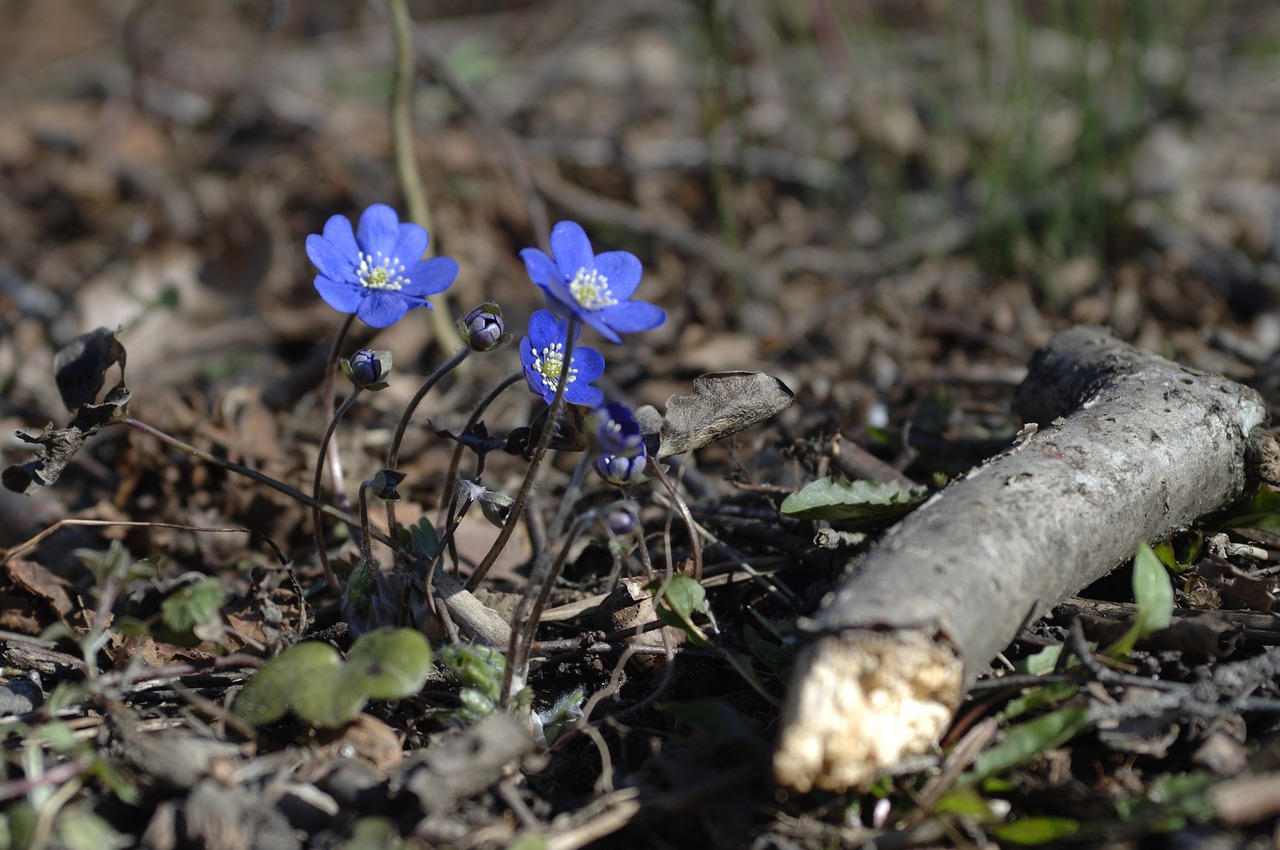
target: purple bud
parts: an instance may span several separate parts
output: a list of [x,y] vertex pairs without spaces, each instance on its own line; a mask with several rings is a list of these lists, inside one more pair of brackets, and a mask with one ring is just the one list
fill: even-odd
[[378,390],[387,386],[385,379],[390,371],[392,360],[390,351],[380,350],[359,349],[348,358],[341,360],[339,366],[355,387],[362,389]]
[[495,527],[502,528],[507,521],[515,500],[504,494],[492,491],[486,490],[479,499],[484,517]]
[[637,523],[638,519],[634,511],[625,507],[619,507],[608,512],[605,516],[605,522],[610,532],[614,535],[620,537],[628,535],[633,531]]
[[592,411],[587,420],[587,433],[595,451],[602,454],[629,455],[644,447],[640,426],[629,408],[621,402],[611,401]]
[[625,486],[638,483],[644,479],[644,471],[647,459],[647,455],[642,445],[637,452],[631,455],[621,454],[603,454],[596,458],[594,465],[597,472],[606,482],[619,486]]
[[381,469],[369,483],[371,492],[376,496],[386,501],[399,501],[401,497],[397,490],[398,485],[404,480],[406,474],[396,470]]
[[496,303],[486,302],[471,311],[458,325],[460,332],[472,350],[479,352],[490,351],[508,342],[511,337],[505,333],[505,328],[500,307]]

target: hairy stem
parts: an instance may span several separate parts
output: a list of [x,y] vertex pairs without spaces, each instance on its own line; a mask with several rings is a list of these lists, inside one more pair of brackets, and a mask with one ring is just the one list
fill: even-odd
[[[501,393],[517,382],[524,374],[520,371],[509,375],[485,396],[471,413],[461,432],[463,435],[471,430],[479,421],[480,417]],[[443,493],[452,494],[456,485],[460,463],[465,444],[459,439],[455,444],[445,482]],[[445,522],[450,500],[442,500],[437,519],[437,529],[442,528]],[[476,477],[478,479],[482,470],[478,468]]]
[[[410,219],[431,232],[431,210],[413,149],[412,96],[416,75],[416,65],[413,38],[414,25],[410,16],[406,0],[387,0],[395,52],[395,74],[390,111],[395,165],[398,180],[408,208]],[[432,328],[440,345],[444,346],[452,331],[452,324],[446,311],[433,311],[431,316]],[[433,256],[434,250],[430,243],[425,256]]]
[[[333,406],[335,367],[343,344],[351,330],[356,314],[348,314],[334,338],[325,361],[320,401],[324,415],[330,418],[329,431],[322,443],[316,463],[313,501],[319,502],[319,493],[327,446],[341,413],[330,416]],[[341,588],[333,571],[323,539],[321,512],[312,505],[312,524],[318,558],[331,591],[341,597]],[[340,507],[347,508],[340,456],[336,449],[332,457],[331,472],[333,481],[334,499]]]
[[702,566],[701,539],[697,526],[687,505],[678,492],[674,484],[662,469],[660,461],[652,455],[649,459],[649,467],[651,471],[667,490],[678,510],[689,534],[693,566],[691,577],[696,581],[701,581],[702,573]]
[[[461,349],[448,361],[426,378],[409,402],[402,414],[387,453],[385,468],[392,470],[397,469],[400,448],[407,428],[417,408],[428,392],[446,375],[466,359],[472,350],[469,346]],[[394,534],[396,526],[394,503],[388,500],[386,508],[389,533]]]
[[[360,394],[362,388],[356,387],[344,400],[332,417],[320,444],[315,469],[312,494],[316,502],[320,500],[325,457],[329,446],[338,424]],[[334,593],[340,597],[342,590],[329,561],[325,544],[321,512],[312,508],[312,524],[315,543],[327,582]],[[335,479],[335,492],[338,488],[338,483]]]
[[559,377],[557,388],[536,447],[520,489],[511,507],[511,512],[487,554],[465,584],[466,590],[474,590],[483,579],[509,540],[522,517],[525,504],[531,491],[542,461],[546,454],[553,433],[556,429],[564,404],[564,398],[568,383],[576,334],[580,326],[580,320],[575,316],[570,316],[567,322],[562,368]]

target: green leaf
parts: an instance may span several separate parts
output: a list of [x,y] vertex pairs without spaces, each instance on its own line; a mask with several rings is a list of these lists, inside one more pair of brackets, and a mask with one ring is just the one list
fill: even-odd
[[161,604],[162,617],[166,625],[174,631],[183,634],[189,634],[194,628],[211,620],[217,615],[225,601],[225,595],[220,581],[216,578],[206,577],[193,584],[185,586],[168,596]]
[[1102,654],[1112,657],[1119,657],[1130,653],[1137,641],[1154,631],[1168,626],[1172,619],[1174,604],[1173,588],[1165,567],[1147,544],[1143,542],[1135,556],[1132,583],[1137,613],[1133,626]]
[[952,814],[971,818],[983,822],[991,820],[992,814],[989,803],[976,789],[971,786],[954,788],[944,794],[933,806],[932,812],[936,814]]
[[458,718],[466,723],[476,723],[493,713],[496,707],[496,701],[476,688],[462,688],[459,693],[460,707],[456,713]]
[[777,678],[783,681],[787,680],[785,668],[789,660],[789,653],[779,644],[767,639],[749,624],[744,624],[743,629],[744,640],[752,655],[763,664],[766,669]]
[[1253,497],[1230,510],[1223,519],[1223,524],[1230,527],[1254,527],[1275,533],[1280,533],[1280,493],[1265,485],[1261,485]]
[[998,720],[1003,723],[1028,712],[1046,706],[1057,704],[1073,696],[1078,690],[1078,685],[1068,682],[1058,682],[1036,687],[1019,696],[1012,699],[998,715]]
[[381,700],[402,699],[418,692],[426,682],[432,663],[431,647],[425,636],[416,630],[404,629],[380,629],[363,634],[351,649],[346,664],[346,676],[359,679],[369,698]]
[[234,712],[248,722],[257,725],[274,722],[291,710],[302,720],[314,726],[330,728],[343,725],[356,716],[370,699],[399,699],[415,693],[425,681],[431,667],[431,650],[425,638],[418,632],[408,629],[382,629],[365,633],[352,647],[348,661],[344,663],[332,646],[314,640],[294,645],[263,666],[243,688],[234,705]]
[[441,660],[454,674],[463,686],[475,690],[492,702],[499,698],[505,670],[505,657],[500,653],[488,647],[466,644],[452,644],[441,649]]
[[994,836],[1000,840],[1019,845],[1038,845],[1069,837],[1079,831],[1080,825],[1076,820],[1064,817],[1047,816],[1023,818],[997,827],[993,830]]
[[1164,540],[1152,546],[1152,550],[1166,568],[1176,575],[1180,575],[1190,569],[1194,564],[1203,546],[1204,540],[1203,534],[1196,532]]
[[1181,828],[1187,821],[1202,822],[1210,820],[1214,815],[1213,807],[1205,793],[1209,787],[1220,781],[1219,777],[1205,771],[1195,771],[1183,774],[1162,774],[1151,780],[1143,794],[1115,801],[1117,812],[1124,821],[1149,823],[1163,831]]
[[881,484],[869,481],[834,480],[823,477],[784,499],[780,509],[783,514],[792,518],[806,520],[862,520],[890,518],[905,514],[923,502],[926,496],[925,488],[904,488],[895,483]]
[[431,558],[435,556],[439,547],[439,539],[433,525],[425,515],[414,525],[406,527],[401,525],[399,536],[401,540],[407,543],[407,547],[413,552],[427,558]]
[[656,579],[647,588],[656,594],[662,594],[656,601],[655,612],[662,623],[684,630],[693,644],[706,648],[712,644],[707,636],[693,621],[692,616],[694,612],[707,613],[705,589],[691,577],[679,574]]
[[132,846],[132,840],[114,830],[108,822],[94,813],[85,806],[75,806],[62,810],[57,817],[57,831],[61,845],[71,850],[110,850]]
[[680,720],[699,733],[700,738],[714,743],[723,751],[743,760],[750,755],[762,756],[770,751],[770,744],[762,734],[757,723],[723,700],[710,698],[692,700],[665,702],[658,705],[657,710]]
[[1015,662],[1015,670],[1019,673],[1029,675],[1043,675],[1054,670],[1061,655],[1064,647],[1060,644],[1055,644],[1046,647],[1038,652],[1021,659]]
[[365,816],[356,821],[352,829],[352,837],[340,846],[339,850],[393,850],[404,845],[394,821],[384,816]]
[[1168,626],[1172,620],[1174,605],[1174,596],[1171,582],[1165,568],[1147,544],[1143,543],[1139,548],[1134,565],[1133,587],[1139,622],[1142,626],[1141,636]]
[[1041,752],[1060,746],[1068,741],[1088,725],[1087,712],[1082,708],[1066,708],[1052,712],[1032,720],[1009,728],[1000,742],[981,754],[970,769],[957,782],[962,785],[968,785],[1029,761]]
[[255,673],[238,695],[233,706],[234,712],[247,722],[256,725],[268,724],[282,718],[294,705],[295,697],[304,699],[308,680],[322,679],[326,682],[335,683],[341,680],[341,663],[337,651],[326,643],[310,641],[296,644],[285,650]]
[[50,748],[59,753],[67,754],[75,752],[79,747],[75,732],[65,723],[59,720],[51,720],[33,729],[33,734],[47,743]]

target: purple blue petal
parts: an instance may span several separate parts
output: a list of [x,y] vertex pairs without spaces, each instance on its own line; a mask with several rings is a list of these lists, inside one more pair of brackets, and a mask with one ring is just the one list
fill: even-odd
[[396,245],[388,255],[397,259],[408,268],[421,259],[426,250],[429,243],[429,237],[426,230],[417,224],[409,223],[399,224]]
[[637,288],[642,276],[642,267],[638,258],[633,254],[623,251],[611,251],[595,256],[595,267],[607,280],[611,295],[620,302],[630,298]]
[[[620,333],[635,333],[655,328],[665,320],[666,313],[652,304],[630,300],[640,282],[643,271],[639,259],[629,252],[615,251],[593,254],[590,241],[582,227],[572,221],[563,221],[556,224],[551,233],[552,256],[532,247],[520,252],[531,280],[544,291],[549,309],[561,317],[574,316],[612,342],[621,343]],[[588,298],[586,303],[605,306],[584,306],[567,286],[582,269],[596,272],[604,278],[608,293],[600,293],[605,298]]]
[[520,255],[526,266],[527,272],[533,282],[541,286],[549,281],[558,280],[559,273],[555,263],[546,253],[536,248],[527,248],[520,251]]
[[387,256],[392,256],[396,245],[399,240],[399,220],[394,210],[384,204],[374,204],[366,209],[361,216],[356,232],[357,242],[366,254],[371,255],[380,252]]
[[419,261],[411,265],[403,275],[410,281],[400,290],[402,294],[419,297],[439,293],[448,288],[456,278],[459,272],[459,265],[450,257],[435,257]]
[[573,221],[562,221],[555,225],[550,236],[550,243],[555,262],[565,281],[571,280],[581,268],[594,268],[594,257],[591,244],[583,228]]
[[373,291],[364,297],[358,309],[357,314],[361,320],[371,327],[378,328],[388,327],[401,319],[411,306],[399,293],[392,291]]
[[[306,241],[307,254],[320,272],[314,281],[317,291],[325,302],[340,312],[354,313],[369,326],[380,328],[394,324],[409,310],[422,306],[431,307],[424,297],[447,290],[458,274],[458,263],[448,258],[421,259],[430,241],[427,232],[416,224],[400,222],[395,211],[386,205],[376,204],[364,210],[355,231],[347,218],[341,215],[330,217],[321,234],[311,234]],[[401,277],[399,289],[368,286],[362,276],[361,253],[368,255],[380,254],[388,261],[396,259],[395,266],[384,269],[389,278]]]
[[657,327],[665,321],[666,315],[664,310],[646,302],[634,301],[626,301],[597,311],[603,322],[614,331],[621,333],[637,333],[647,331]]

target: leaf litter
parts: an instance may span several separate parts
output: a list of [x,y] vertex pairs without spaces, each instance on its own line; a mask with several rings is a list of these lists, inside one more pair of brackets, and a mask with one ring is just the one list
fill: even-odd
[[[846,533],[860,499],[817,500],[822,517],[784,515],[782,500],[833,474],[852,444],[927,488],[1012,438],[1007,396],[1027,353],[1065,321],[1103,321],[1150,348],[1275,389],[1276,320],[1266,207],[1272,159],[1266,91],[1228,57],[1207,60],[1174,34],[1142,58],[1152,69],[1208,61],[1182,96],[1205,112],[1198,122],[1170,121],[1156,70],[1131,167],[1116,176],[1133,190],[1102,267],[1036,198],[1089,172],[1087,149],[1046,139],[1050,172],[1018,171],[1014,211],[949,205],[904,179],[895,210],[844,197],[831,175],[917,174],[943,182],[995,185],[959,128],[987,127],[1001,114],[957,95],[953,124],[929,128],[914,107],[947,81],[907,57],[939,36],[939,18],[907,25],[883,10],[878,74],[821,74],[830,91],[804,83],[808,68],[858,61],[831,21],[814,14],[786,40],[764,39],[750,9],[729,15],[743,53],[722,60],[762,74],[736,150],[688,118],[701,113],[681,75],[699,67],[670,37],[672,24],[724,48],[717,25],[664,10],[589,19],[609,49],[555,31],[537,5],[423,22],[443,39],[451,26],[479,37],[471,78],[526,137],[540,189],[551,200],[655,244],[675,336],[638,348],[617,379],[642,404],[686,396],[741,423],[736,391],[700,393],[679,353],[729,340],[746,363],[785,376],[794,407],[728,440],[714,419],[658,428],[671,458],[681,458],[695,516],[720,541],[707,550],[706,597],[671,597],[670,628],[709,639],[739,664],[688,640],[673,665],[618,665],[624,644],[584,619],[551,632],[536,687],[543,712],[563,702],[564,730],[550,747],[486,707],[495,671],[481,658],[437,666],[410,696],[372,698],[351,724],[328,729],[289,714],[255,731],[233,709],[247,681],[306,633],[350,664],[351,641],[329,607],[306,596],[318,577],[307,564],[279,563],[263,535],[290,553],[306,545],[298,506],[113,427],[125,404],[202,448],[303,481],[318,427],[305,406],[268,406],[256,388],[301,371],[311,347],[331,333],[331,316],[307,306],[296,244],[321,214],[395,192],[384,162],[381,90],[361,65],[377,22],[297,8],[271,24],[199,3],[190,22],[160,9],[129,23],[150,52],[130,55],[137,88],[127,97],[103,82],[119,61],[99,39],[95,14],[29,15],[10,31],[7,69],[49,74],[44,58],[79,54],[65,72],[88,85],[13,92],[23,103],[3,119],[0,296],[4,426],[38,441],[4,444],[10,490],[49,485],[65,516],[142,522],[112,529],[66,526],[2,566],[7,840],[70,846],[281,846],[508,845],[535,835],[547,846],[581,846],[607,835],[624,845],[808,846],[972,842],[1126,844],[1159,834],[1176,841],[1269,839],[1280,804],[1270,773],[1275,754],[1274,506],[1263,491],[1246,512],[1211,527],[1255,548],[1193,556],[1175,576],[1140,555],[1141,592],[1121,573],[1026,629],[1004,655],[1014,669],[1054,648],[1031,673],[990,669],[938,753],[847,796],[777,799],[762,765],[776,711],[741,675],[779,697],[794,647],[792,625],[829,586],[834,559],[808,543],[818,529]],[[527,226],[521,199],[477,157],[477,132],[427,117],[422,159],[457,191],[438,190],[442,219],[467,223],[467,262],[488,276],[518,274],[502,250]],[[94,367],[67,400],[71,423],[39,433],[40,421],[65,421],[54,351],[113,317],[81,307],[77,289],[86,278],[140,319],[185,385],[151,386],[157,372],[130,362],[130,392],[95,402],[115,361],[107,335],[84,347]],[[196,304],[203,280],[182,281],[177,302],[133,297],[130,269],[160,265],[168,244],[196,246],[223,298]],[[568,567],[561,602],[605,593],[612,554],[586,542]],[[360,412],[343,457],[380,456],[389,403]],[[431,428],[461,434],[472,391],[451,387],[429,416]],[[1270,33],[1255,11],[1232,7],[1200,23],[1203,39],[1227,30]],[[640,522],[672,547],[667,567],[688,555],[689,533],[650,506]],[[448,454],[425,443],[405,454],[411,482],[443,479]],[[976,757],[955,742],[1020,699],[1024,707]],[[392,330],[385,341],[406,364],[437,362],[420,329]],[[1042,47],[1093,44],[1054,20],[1025,20],[1026,36]],[[226,59],[221,40],[255,48],[252,87]],[[841,105],[785,122],[788,91]],[[914,817],[920,788],[951,775],[953,796]],[[96,577],[70,551],[112,552],[123,552]],[[208,337],[168,320],[199,305]],[[150,520],[197,528],[248,528],[250,536],[145,526]],[[1058,49],[1030,51],[1051,84]],[[336,62],[346,78],[341,99],[323,90]],[[606,145],[577,147],[587,125]],[[855,78],[880,97],[848,97]],[[495,451],[490,463],[505,476],[515,468]],[[705,171],[726,173],[717,198]],[[940,250],[921,233],[954,239]]]

